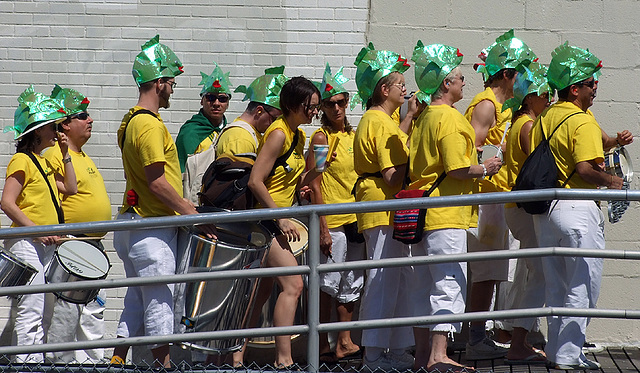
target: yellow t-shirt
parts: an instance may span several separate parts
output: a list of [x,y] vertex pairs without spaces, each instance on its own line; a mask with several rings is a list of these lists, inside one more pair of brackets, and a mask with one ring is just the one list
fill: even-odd
[[202,141],[197,147],[194,152],[194,154],[197,154],[205,151],[210,148],[213,143],[214,143],[216,138],[219,134],[217,132],[213,132],[208,136],[204,139]]
[[[354,167],[358,175],[373,174],[388,168],[407,164],[408,150],[406,143],[408,138],[406,134],[399,129],[398,124],[385,113],[378,110],[367,110],[359,122],[356,132],[354,142]],[[356,201],[375,201],[393,199],[395,194],[401,189],[401,185],[394,187],[388,186],[382,177],[363,177],[356,184]],[[357,214],[358,226],[360,231],[379,226],[388,226],[392,224],[392,218],[390,212],[385,211],[381,212],[363,213]]]
[[236,120],[227,126],[220,135],[216,147],[216,153],[218,157],[224,154],[230,155],[247,154],[251,154],[255,157],[257,153],[257,147],[256,140],[259,142],[263,136],[254,127],[253,129],[256,136],[256,139],[244,128],[234,125],[238,122],[243,122],[248,126],[252,126],[238,118]]
[[[316,133],[321,132],[328,136],[328,145],[340,138],[336,151],[337,156],[329,165],[322,174],[321,190],[323,199],[325,204],[338,203],[346,203],[355,202],[355,198],[351,192],[358,176],[354,169],[353,146],[355,135],[355,131],[347,132],[341,132],[331,131],[321,128],[314,132],[312,139]],[[327,222],[328,228],[336,228],[356,221],[356,214],[343,214],[341,215],[329,215],[325,216]]]
[[[575,112],[581,112],[565,121],[550,139],[549,144],[556,161],[558,169],[558,186],[562,185],[579,162],[593,160],[597,163],[603,162],[604,156],[601,128],[592,115],[583,111],[573,103],[564,101],[559,101],[544,111],[536,120],[530,134],[532,150],[542,141],[541,122],[544,127],[544,133],[547,138],[563,119]],[[597,185],[589,183],[582,179],[576,172],[565,187],[570,188],[596,189]]]
[[[411,140],[410,149],[410,177],[412,181],[408,189],[417,189],[428,190],[442,173],[469,167],[477,162],[477,155],[475,147],[475,132],[467,120],[455,109],[447,105],[437,105],[427,107],[417,120]],[[427,210],[425,230],[430,230],[450,228],[468,229],[472,211],[471,206],[455,206],[453,207],[431,208]],[[431,196],[446,196],[472,194],[474,180],[460,180],[447,176],[436,189],[432,192]]]
[[[16,200],[16,204],[25,215],[37,225],[45,225],[58,224],[58,218],[56,210],[52,200],[49,188],[45,180],[42,175],[28,155],[21,153],[16,153],[11,159],[7,167],[6,173],[7,177],[15,174],[16,172],[21,171],[25,173],[25,181],[23,187]],[[40,155],[33,153],[40,164],[47,177],[50,186],[55,192],[57,189],[54,170],[50,163]],[[11,227],[16,227],[16,223],[12,223]]]
[[[512,113],[511,108],[502,112],[502,104],[498,102],[496,96],[491,88],[486,88],[484,91],[476,95],[467,109],[464,115],[467,120],[471,123],[472,114],[477,104],[485,100],[491,101],[494,105],[496,112],[496,125],[488,130],[487,136],[483,144],[476,144],[479,146],[491,144],[499,146],[506,128],[507,123],[511,121]],[[489,178],[487,178],[480,183],[480,191],[483,192],[509,191],[507,171],[506,167],[502,167],[498,173]]]
[[[65,218],[65,222],[70,223],[74,223],[111,220],[111,205],[104,181],[100,173],[91,158],[83,152],[75,152],[69,149],[69,153],[71,157],[77,181],[78,191],[75,195],[69,195],[59,194],[62,200],[61,204]],[[62,156],[58,143],[54,147],[50,147],[45,151],[44,156],[50,163],[57,173],[64,176],[64,165],[62,161]],[[106,232],[91,234],[93,236],[100,237],[104,236]]]
[[[268,177],[265,181],[265,185],[274,201],[278,207],[289,207],[293,205],[297,185],[300,176],[304,170],[305,166],[305,161],[303,157],[306,139],[306,135],[302,129],[298,128],[298,141],[294,150],[286,162],[292,170],[288,172],[281,166],[276,167],[274,175]],[[278,156],[284,155],[292,145],[294,133],[290,128],[283,116],[281,116],[273,122],[265,132],[260,144],[258,153],[271,133],[275,131],[282,131],[285,135],[285,141],[281,150]]]
[[136,111],[144,109],[136,105],[125,115],[117,134],[119,145],[126,127],[126,133],[124,145],[122,149],[122,157],[126,180],[126,187],[123,199],[123,206],[119,212],[124,213],[129,207],[126,200],[126,191],[133,189],[138,194],[138,205],[133,207],[135,212],[143,217],[164,216],[176,215],[177,213],[168,207],[150,191],[144,170],[145,167],[158,162],[164,164],[164,176],[168,182],[181,197],[183,195],[182,180],[176,147],[170,134],[159,115],[155,117],[149,114],[138,114],[126,125],[130,116]]
[[[511,190],[515,184],[517,177],[522,166],[528,155],[524,153],[520,140],[520,133],[524,125],[528,122],[532,122],[533,118],[526,114],[525,114],[518,117],[512,125],[507,138],[506,145],[506,149],[504,156],[505,165],[502,167],[507,169],[509,190]],[[515,207],[516,203],[506,203],[505,207],[510,208]]]

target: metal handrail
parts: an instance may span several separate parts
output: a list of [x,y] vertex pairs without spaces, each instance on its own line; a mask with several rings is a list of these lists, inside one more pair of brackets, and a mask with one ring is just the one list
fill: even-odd
[[24,238],[55,234],[75,234],[102,231],[114,231],[183,226],[230,222],[254,221],[287,217],[309,217],[309,237],[308,266],[269,268],[216,272],[203,272],[148,278],[132,278],[0,288],[0,296],[94,288],[111,288],[166,283],[190,282],[231,278],[302,274],[308,274],[308,324],[296,326],[192,333],[163,336],[124,338],[27,346],[12,346],[0,347],[0,354],[31,353],[120,346],[171,343],[215,339],[308,333],[308,371],[318,372],[319,364],[319,332],[343,330],[419,325],[429,324],[446,321],[451,322],[482,320],[489,318],[512,318],[557,315],[640,319],[640,311],[630,310],[575,309],[549,307],[460,314],[359,321],[324,324],[319,324],[319,273],[350,269],[363,269],[437,263],[543,256],[578,256],[640,260],[640,252],[625,250],[609,250],[558,248],[543,248],[512,251],[500,251],[406,258],[400,258],[319,265],[319,216],[336,214],[387,211],[410,208],[426,208],[558,199],[575,200],[617,200],[640,201],[640,190],[581,190],[557,188],[544,190],[475,194],[460,196],[428,197],[423,198],[324,205],[313,205],[273,209],[263,209],[129,220],[63,224],[47,226],[21,227],[0,230],[0,239]]

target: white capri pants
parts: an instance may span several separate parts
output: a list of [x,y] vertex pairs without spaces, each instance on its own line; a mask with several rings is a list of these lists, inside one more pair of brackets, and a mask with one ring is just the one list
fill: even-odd
[[[549,214],[534,216],[536,234],[541,247],[563,247],[601,249],[605,248],[604,231],[604,219],[601,211],[594,201],[553,201]],[[546,304],[550,307],[585,308],[595,308],[601,285],[603,258],[563,257],[553,256],[542,258],[544,274],[546,281]],[[554,316],[547,318],[548,328],[548,342],[545,349],[548,359],[558,364],[576,364],[583,358],[582,349],[586,336],[586,328],[590,319],[583,317]]]
[[[55,297],[51,294],[23,294],[19,299],[12,302],[15,313],[13,338],[11,343],[17,346],[43,344],[48,327]],[[33,278],[31,284],[38,285],[45,283],[45,268],[51,260],[55,251],[55,245],[46,246],[38,241],[29,238],[17,240],[5,240],[5,247],[20,259],[34,267],[38,272]],[[13,361],[17,363],[38,363],[44,361],[43,353],[15,354]]]
[[[479,228],[470,228],[467,230],[469,234],[467,244],[467,252],[482,252],[502,250],[507,250],[509,247],[508,231],[503,215],[501,216],[500,208],[504,209],[504,205],[480,205],[479,220],[487,219],[487,211],[491,211],[501,218],[496,221],[478,222],[478,225],[487,224],[501,233],[505,237],[496,238],[497,245],[491,245],[481,242],[479,235]],[[507,281],[509,272],[509,259],[501,259],[499,260],[479,261],[469,262],[470,281],[474,283],[478,282],[493,281]]]
[[[135,231],[118,231],[114,233],[114,246],[118,255],[123,262],[127,277],[147,277],[169,275],[175,275],[178,228],[161,228],[159,229],[147,229]],[[129,287],[124,298],[124,307],[117,330],[117,336],[124,337],[166,335],[173,334],[174,327],[173,302],[173,284],[158,284],[145,286]],[[143,219],[139,215],[132,213],[124,213],[116,219]]]
[[[416,279],[415,283],[420,285],[415,288],[414,305],[414,316],[457,314],[464,313],[465,307],[467,266],[465,262],[452,262],[415,266]],[[467,232],[463,229],[440,229],[425,232],[421,243],[411,245],[413,256],[459,254],[465,253],[467,245]],[[462,323],[441,323],[428,326],[432,331],[443,332],[460,332]]]
[[[340,303],[345,304],[357,301],[360,297],[361,292],[364,284],[364,270],[349,270],[341,272],[329,272],[320,274],[320,289],[334,298]],[[331,252],[331,257],[320,254],[320,264],[335,263],[341,263],[358,260],[364,260],[365,256],[364,249],[364,243],[360,243],[348,242],[343,227],[329,229],[332,241]]]
[[[413,293],[411,287],[415,285],[413,267],[395,267],[393,268],[376,268],[368,270],[365,287],[360,309],[360,320],[382,319],[411,316],[413,308],[409,297]],[[410,257],[410,247],[392,238],[393,226],[379,226],[364,230],[364,234],[367,250],[368,260],[391,258]],[[374,347],[386,349],[402,349],[415,345],[412,327],[397,327],[395,328],[367,329],[362,331],[362,345],[369,347]]]

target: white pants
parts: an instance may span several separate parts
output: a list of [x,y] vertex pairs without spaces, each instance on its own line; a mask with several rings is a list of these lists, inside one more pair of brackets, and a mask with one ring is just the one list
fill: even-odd
[[[103,338],[105,330],[104,317],[106,291],[101,289],[98,295],[98,299],[92,301],[85,305],[79,304],[74,304],[57,298],[54,308],[50,327],[47,334],[47,343],[60,343],[65,342],[98,340]],[[94,363],[99,363],[104,362],[104,348],[82,350],[50,352],[46,354],[47,359],[55,363],[70,363],[74,362],[83,363],[87,362]]]
[[[457,314],[464,313],[466,293],[466,263],[462,262],[454,262],[415,266],[415,283],[420,285],[415,287],[416,295],[412,297],[415,303],[414,316]],[[442,229],[438,230],[426,231],[421,242],[412,246],[412,252],[414,256],[458,254],[466,253],[467,233],[462,229]],[[429,325],[430,330],[441,332],[460,332],[462,323],[444,323]]]
[[[396,267],[392,268],[376,268],[368,270],[360,311],[360,320],[382,319],[411,316],[413,307],[411,305],[410,294],[412,294],[411,286],[415,286],[412,267]],[[393,226],[380,226],[364,230],[364,234],[367,250],[367,255],[370,260],[379,259],[405,257],[411,256],[409,246],[393,239]],[[369,347],[400,349],[406,348],[415,344],[412,327],[397,327],[395,328],[367,329],[362,331],[362,345]]]
[[[340,303],[345,304],[357,301],[360,297],[364,282],[364,270],[349,270],[341,272],[329,272],[320,274],[320,289],[334,298]],[[331,251],[331,257],[328,257],[323,254],[320,255],[320,264],[335,263],[341,263],[364,259],[364,243],[356,243],[348,242],[343,227],[329,229],[332,242]]]
[[[114,235],[114,247],[118,255],[122,260],[127,277],[147,277],[169,275],[175,274],[176,264],[177,234],[177,228],[160,228],[134,231],[117,231]],[[124,307],[117,330],[117,336],[124,337],[170,335],[174,331],[173,296],[173,284],[158,284],[145,286],[129,287],[124,298]],[[124,213],[116,219],[142,219],[139,215],[131,213]]]
[[[15,311],[14,332],[12,338],[12,343],[17,346],[43,344],[50,321],[51,311],[55,297],[51,294],[25,294],[13,303]],[[23,261],[33,266],[38,272],[33,278],[31,283],[37,285],[45,283],[45,268],[51,260],[55,251],[55,245],[46,246],[39,242],[31,239],[22,239],[20,240],[5,240],[5,247]],[[19,354],[14,356],[14,362],[20,363],[25,362],[31,363],[44,361],[43,353],[34,353],[32,354]]]
[[[478,226],[486,227],[482,236],[480,233],[480,228],[469,228],[468,247],[468,252],[484,252],[508,249],[509,242],[508,237],[508,231],[504,217],[504,205],[480,205],[479,219]],[[475,261],[469,263],[470,281],[474,283],[478,282],[493,281],[508,281],[509,259],[499,259],[501,260]],[[489,244],[485,237],[494,237],[490,232],[493,232],[500,237],[494,240]],[[495,218],[498,221],[487,221]]]
[[[512,305],[514,309],[533,308],[538,308],[544,306],[545,302],[545,281],[541,256],[540,257],[524,258],[518,259],[513,283],[510,290],[509,297],[513,299]],[[519,240],[521,249],[532,248],[539,247],[534,228],[533,216],[525,212],[522,208],[505,208],[505,214],[508,226],[514,237]],[[534,317],[529,318],[515,319],[512,321],[514,327],[519,327],[531,331],[537,329],[538,323],[538,318]]]
[[[541,247],[562,247],[604,249],[604,219],[599,207],[592,201],[553,201],[549,214],[533,216],[538,240]],[[542,258],[544,274],[546,281],[546,302],[548,307],[595,308],[599,294],[602,275],[603,258],[566,257],[553,256]],[[577,364],[582,356],[581,350],[585,341],[586,328],[589,320],[585,317],[552,316],[547,318],[548,326],[548,342],[545,349],[548,359],[559,364]]]

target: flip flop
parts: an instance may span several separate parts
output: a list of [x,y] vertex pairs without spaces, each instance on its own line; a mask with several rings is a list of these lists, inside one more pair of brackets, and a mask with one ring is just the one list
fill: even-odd
[[546,364],[547,358],[539,354],[536,353],[529,356],[523,359],[509,359],[505,358],[504,360],[505,364],[510,365],[542,365]]
[[320,354],[319,359],[320,364],[323,364],[327,366],[333,366],[338,364],[339,360],[336,355],[334,351],[331,351]]
[[338,359],[338,361],[342,361],[340,362],[354,360],[358,359],[362,359],[363,355],[363,349],[360,345],[359,347],[360,348],[356,351],[346,355],[341,358]]
[[427,368],[427,372],[432,373],[476,373],[478,371],[471,367],[460,366],[448,363],[440,362],[441,363],[436,363]]

